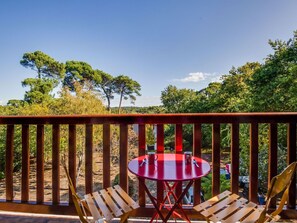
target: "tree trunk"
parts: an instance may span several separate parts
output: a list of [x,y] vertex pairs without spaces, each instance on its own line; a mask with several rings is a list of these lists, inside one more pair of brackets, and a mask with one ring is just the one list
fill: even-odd
[[107,108],[110,113],[111,108],[110,110],[110,99],[111,98],[107,97],[107,104],[108,102],[107,107]]
[[123,94],[121,94],[120,97],[119,107],[118,110],[118,114],[120,114],[121,108],[121,106]]

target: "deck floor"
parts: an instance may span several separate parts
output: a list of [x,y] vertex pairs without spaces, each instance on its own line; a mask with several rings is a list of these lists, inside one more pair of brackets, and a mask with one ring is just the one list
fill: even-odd
[[61,222],[68,223],[80,223],[79,218],[76,216],[66,216],[54,215],[34,214],[27,213],[13,212],[4,212],[0,211],[0,222],[3,223],[21,223],[19,222],[26,223],[63,223]]
[[[12,212],[8,212],[0,211],[0,222],[3,223],[20,223],[18,222],[27,223],[80,223],[79,219],[77,216],[55,215],[34,214],[28,213]],[[150,219],[131,219],[127,222],[132,223],[148,223]],[[282,220],[278,222],[289,223],[297,223],[297,220],[291,219],[289,220]],[[205,221],[195,221],[195,223],[205,223]],[[185,221],[176,221],[182,223]],[[120,222],[117,220],[113,221],[116,222]],[[172,221],[168,221],[171,222],[175,222],[173,219]]]

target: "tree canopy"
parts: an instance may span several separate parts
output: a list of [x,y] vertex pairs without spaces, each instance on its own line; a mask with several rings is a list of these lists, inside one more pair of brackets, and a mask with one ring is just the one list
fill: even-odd
[[101,81],[96,82],[95,85],[101,92],[102,90],[102,92],[105,97],[107,101],[107,109],[110,111],[111,100],[114,99],[115,89],[114,83],[114,79],[111,75],[100,70],[95,70],[96,74],[101,77]]
[[[263,64],[256,62],[249,62],[237,68],[234,67],[230,69],[229,73],[221,76],[221,82],[212,82],[204,89],[197,91],[186,89],[178,89],[177,87],[170,85],[161,93],[161,99],[166,111],[178,113],[181,112],[251,112],[256,111],[260,112],[281,111],[297,111],[297,30],[293,38],[286,41],[277,40],[275,41],[268,41],[274,52],[267,56]],[[189,98],[189,92],[191,92],[191,96]]]
[[31,68],[31,69],[36,71],[37,72],[37,76],[39,79],[44,78],[62,78],[64,74],[65,70],[64,64],[60,63],[44,53],[40,51],[36,51],[32,53],[25,53],[22,58],[20,62],[21,65],[27,68]]
[[136,99],[136,96],[141,96],[140,92],[141,88],[140,84],[127,76],[123,75],[119,75],[121,76],[117,76],[114,80],[114,92],[120,95],[119,108],[119,113],[120,113],[122,101],[123,99],[128,101],[129,97],[133,105]]
[[[64,88],[68,88],[73,93],[77,94],[76,90],[78,89],[77,84],[78,84],[85,90],[95,92],[98,98],[107,100],[107,108],[110,112],[111,99],[112,101],[117,93],[120,98],[119,107],[118,111],[120,111],[122,100],[130,99],[132,104],[134,104],[136,97],[141,95],[140,93],[141,87],[139,83],[127,76],[122,75],[114,77],[111,75],[99,69],[93,69],[91,65],[86,62],[72,60],[61,63],[41,51],[36,51],[34,52],[24,54],[20,63],[23,67],[30,68],[38,73],[37,74],[36,78],[27,78],[22,81],[22,87],[29,87],[29,90],[25,92],[24,99],[23,101],[27,103],[43,103],[54,98],[53,92],[59,87],[60,91],[64,91]],[[13,99],[8,102],[9,105],[20,106],[25,103]]]
[[95,84],[96,83],[101,81],[100,77],[93,69],[88,63],[80,61],[67,61],[66,64],[66,72],[65,77],[63,81],[63,86],[67,86],[71,91],[75,91],[74,84],[78,82],[79,83],[83,86],[92,89]]
[[287,42],[278,40],[268,42],[274,51],[274,53],[267,56],[264,64],[254,74],[249,84],[252,92],[252,103],[253,107],[252,111],[296,111],[297,107],[297,86],[297,40],[297,31],[294,31],[294,39],[289,39]]

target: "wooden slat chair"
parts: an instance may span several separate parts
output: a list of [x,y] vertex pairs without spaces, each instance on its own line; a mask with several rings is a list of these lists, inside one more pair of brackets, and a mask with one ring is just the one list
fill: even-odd
[[[125,222],[129,216],[130,211],[139,207],[139,204],[132,199],[119,185],[115,185],[115,186],[88,194],[84,195],[84,199],[81,199],[77,194],[67,168],[63,165],[65,172],[67,176],[69,186],[77,213],[82,223],[97,223],[110,222],[113,218],[117,217],[121,217],[121,222]],[[88,214],[91,214],[93,218],[88,217]]]
[[[266,200],[266,204],[264,208],[252,202],[248,202],[245,198],[242,198],[236,194],[232,194],[230,191],[226,191],[194,207],[194,210],[198,211],[208,222],[213,221],[211,222],[233,223],[237,222],[246,223],[254,223],[273,222],[279,219],[279,214],[283,209],[284,205],[288,198],[289,188],[296,169],[297,162],[293,162],[280,174],[272,178],[269,190],[268,189]],[[281,200],[277,209],[273,213],[269,214],[267,212],[271,199],[282,192],[283,192]]]

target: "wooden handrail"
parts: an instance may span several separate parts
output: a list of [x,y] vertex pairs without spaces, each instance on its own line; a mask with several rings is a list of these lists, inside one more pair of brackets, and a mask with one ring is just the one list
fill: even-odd
[[270,112],[268,113],[201,113],[167,114],[158,114],[152,115],[148,114],[106,115],[62,115],[40,116],[0,116],[0,124],[74,124],[102,124],[106,123],[113,124],[162,124],[181,124],[204,123],[206,124],[225,123],[288,123],[297,121],[297,112]]

